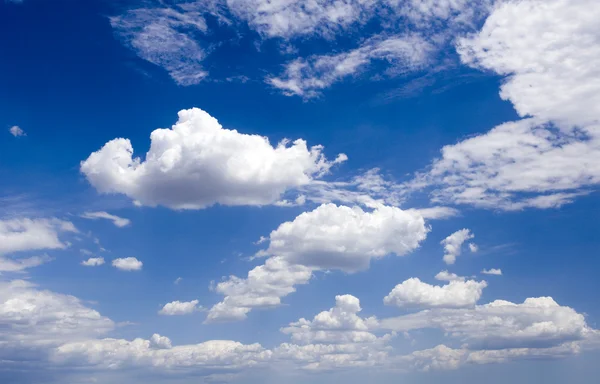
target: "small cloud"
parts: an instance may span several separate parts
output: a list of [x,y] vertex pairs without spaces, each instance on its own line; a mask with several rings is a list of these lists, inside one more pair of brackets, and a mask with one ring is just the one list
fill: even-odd
[[115,226],[120,227],[118,228],[124,227],[130,225],[131,221],[128,219],[113,215],[103,211],[97,212],[86,212],[81,215],[82,218],[94,220],[99,219],[104,219],[111,220]]
[[17,137],[26,136],[26,134],[23,129],[22,129],[18,126],[15,125],[10,128],[9,131],[14,137]]
[[472,253],[474,253],[478,251],[479,247],[474,243],[469,243],[469,248]]
[[190,314],[196,311],[202,310],[202,306],[198,307],[199,300],[193,300],[189,302],[185,302],[175,301],[165,304],[163,308],[158,312],[161,315],[166,315],[170,316],[177,315],[183,315]]
[[178,277],[174,282],[175,285],[178,285],[183,279],[182,277]]
[[495,269],[493,268],[488,270],[484,269],[480,272],[483,274],[490,275],[494,275],[501,276],[502,274],[502,270],[500,269]]
[[93,267],[102,265],[106,262],[105,261],[103,257],[98,257],[96,258],[90,258],[87,260],[82,262],[81,265],[89,267]]
[[129,257],[125,258],[119,258],[112,261],[112,265],[116,268],[125,271],[134,271],[141,270],[143,265],[143,263],[136,258],[134,257]]
[[446,270],[442,270],[444,271],[439,272],[435,277],[436,280],[443,281],[449,281],[447,282],[454,281],[464,281],[466,277],[458,276],[457,274],[451,273]]
[[94,253],[86,249],[80,249],[80,253],[87,256],[92,256],[93,254]]

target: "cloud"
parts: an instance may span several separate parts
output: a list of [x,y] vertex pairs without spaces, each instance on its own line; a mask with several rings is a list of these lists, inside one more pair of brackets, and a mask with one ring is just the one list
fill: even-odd
[[202,308],[197,306],[199,302],[198,300],[193,300],[189,302],[185,302],[175,301],[165,304],[162,309],[158,313],[161,315],[166,315],[170,316],[177,315],[183,315],[190,314]]
[[281,90],[287,95],[298,95],[308,98],[317,96],[321,90],[346,77],[359,73],[372,62],[379,60],[388,62],[396,75],[424,68],[430,61],[430,55],[433,48],[431,44],[418,35],[408,35],[404,36],[382,37],[374,37],[362,44],[359,48],[338,54],[313,56],[306,59],[300,58],[286,64],[283,77],[271,77],[267,79],[268,83]]
[[81,163],[81,170],[91,184],[101,193],[118,193],[126,195],[143,205],[153,206],[162,205],[175,209],[201,209],[215,204],[232,205],[265,205],[275,203],[286,190],[304,185],[328,172],[333,165],[346,159],[345,155],[339,155],[335,161],[327,161],[322,152],[322,146],[307,147],[304,140],[299,139],[290,144],[284,140],[274,148],[264,136],[244,134],[223,128],[215,119],[199,108],[179,111],[179,121],[170,129],[157,129],[151,133],[151,146],[144,161],[138,158],[132,158],[133,149],[128,139],[116,139],[106,143],[102,149],[91,154],[88,159]]
[[118,217],[120,216],[113,215],[103,211],[97,212],[86,212],[80,216],[83,218],[95,220],[98,219],[106,219],[112,221],[114,225],[121,228],[130,225],[131,221],[129,219]]
[[134,257],[129,257],[125,258],[119,258],[112,261],[112,265],[118,269],[125,271],[134,271],[141,270],[143,265],[143,263],[136,258]]
[[104,258],[102,257],[98,257],[94,258],[92,257],[85,261],[83,261],[82,260],[81,265],[91,267],[99,266],[104,264],[105,262]]
[[444,247],[444,251],[445,251],[443,259],[445,263],[450,265],[455,263],[456,259],[461,253],[462,246],[465,241],[474,238],[474,236],[469,229],[462,229],[453,233],[444,239],[441,243]]
[[501,269],[497,269],[493,268],[488,270],[484,269],[480,272],[483,274],[492,275],[498,275],[498,276],[502,275],[502,271]]
[[468,243],[469,249],[472,253],[476,253],[479,249],[479,247],[474,243],[469,243],[469,245]]
[[600,155],[600,115],[596,106],[600,101],[600,85],[595,64],[600,58],[600,33],[595,26],[600,13],[600,3],[590,0],[569,1],[565,0],[528,0],[516,2],[500,2],[494,9],[479,32],[460,39],[456,47],[464,64],[494,72],[505,77],[500,93],[502,98],[511,102],[523,120],[501,124],[486,133],[443,147],[440,158],[434,161],[430,170],[416,179],[415,185],[433,186],[433,200],[439,203],[468,204],[485,208],[511,210],[530,208],[545,209],[559,207],[572,201],[600,183],[600,167],[596,160]]
[[175,279],[174,284],[177,285],[184,279],[181,277],[179,277]]
[[176,83],[182,86],[194,85],[202,81],[208,74],[204,69],[202,63],[206,56],[206,49],[201,46],[194,35],[206,33],[206,22],[201,12],[194,10],[185,10],[174,7],[159,7],[155,8],[141,8],[130,10],[124,14],[110,18],[110,22],[117,36],[123,44],[137,54],[140,58],[165,69]]
[[450,273],[446,270],[442,271],[440,271],[435,277],[436,280],[443,281],[464,281],[465,279],[464,277],[456,275],[457,274],[451,273]]
[[172,348],[172,343],[170,339],[168,337],[159,335],[160,334],[153,334],[150,340],[150,347],[156,349],[168,349]]
[[49,219],[36,219],[20,218],[18,219],[0,220],[0,255],[4,255],[17,252],[31,251],[49,249],[63,249],[67,247],[66,243],[62,242],[59,238],[60,233],[70,232],[74,233],[78,231],[71,222],[60,220],[55,218]]
[[473,280],[462,281],[457,279],[450,281],[447,285],[441,286],[434,286],[423,282],[416,278],[411,278],[398,285],[384,298],[385,305],[392,305],[400,307],[437,308],[457,308],[474,306],[481,296],[484,288],[488,286],[485,281],[478,282]]
[[25,131],[18,126],[15,125],[10,128],[9,131],[14,137],[17,137],[26,136],[26,135]]
[[516,304],[502,300],[497,300],[487,304],[464,309],[433,309],[394,318],[380,320],[381,326],[385,329],[391,329],[397,331],[407,331],[416,329],[433,328],[441,329],[452,337],[464,342],[469,349],[541,348],[548,348],[575,341],[583,340],[595,333],[589,328],[583,315],[578,313],[570,307],[560,306],[551,297],[527,298],[522,304]]

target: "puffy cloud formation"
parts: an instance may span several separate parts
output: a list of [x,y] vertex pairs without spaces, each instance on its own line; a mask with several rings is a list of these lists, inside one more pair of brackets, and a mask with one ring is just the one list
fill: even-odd
[[583,340],[595,334],[588,326],[583,315],[568,307],[560,306],[551,297],[527,298],[521,305],[502,300],[498,300],[469,309],[433,309],[394,318],[384,319],[380,321],[382,328],[404,331],[427,328],[438,328],[466,343],[469,349],[541,348],[548,348],[561,345],[568,342]]
[[569,202],[600,182],[600,166],[596,160],[600,155],[600,115],[596,107],[600,101],[600,83],[595,64],[600,58],[600,33],[595,23],[600,14],[600,4],[592,0],[524,0],[498,3],[480,31],[459,41],[458,50],[464,63],[495,72],[506,77],[501,89],[501,97],[512,102],[517,111],[525,119],[500,125],[488,132],[442,148],[442,157],[434,162],[430,172],[417,178],[417,184],[435,186],[434,202],[469,204],[486,208],[516,210],[529,207],[542,208],[554,208]]
[[88,260],[82,261],[81,265],[91,267],[103,265],[105,262],[104,258],[102,257],[95,257],[90,258]]
[[364,367],[387,364],[389,348],[386,344],[394,334],[389,334],[379,337],[370,331],[378,326],[376,317],[362,318],[357,314],[361,311],[359,299],[351,295],[338,295],[335,307],[317,314],[312,320],[301,319],[280,330],[284,333],[291,335],[292,343],[283,343],[273,351],[275,358],[282,360],[293,361],[308,370],[330,370],[335,368]]
[[156,349],[169,349],[172,347],[172,343],[170,339],[168,337],[159,335],[160,334],[153,334],[150,340],[150,347]]
[[488,285],[485,281],[478,282],[473,280],[464,281],[456,279],[443,286],[434,286],[423,282],[416,278],[411,278],[398,285],[384,298],[384,304],[402,307],[441,308],[452,308],[471,307],[480,299],[484,288]]
[[136,258],[134,257],[129,257],[125,258],[119,258],[112,261],[112,265],[116,268],[125,271],[134,271],[141,270],[143,265],[143,263]]
[[100,219],[104,219],[112,221],[114,225],[120,228],[130,225],[131,221],[128,219],[113,215],[103,211],[97,212],[86,212],[80,216],[83,218],[93,220]]
[[441,243],[444,247],[444,254],[443,259],[446,264],[454,264],[457,257],[461,254],[462,250],[462,246],[464,242],[470,239],[474,238],[474,236],[469,229],[462,229],[453,233],[444,239]]
[[185,302],[175,301],[165,304],[161,310],[158,313],[162,315],[181,315],[190,314],[200,309],[197,305],[198,305],[199,301],[197,300],[191,300],[193,301]]
[[498,276],[502,275],[502,271],[501,269],[497,269],[493,268],[491,269],[484,269],[480,272],[483,274],[492,275],[498,275]]
[[217,120],[204,111],[196,108],[179,111],[179,121],[170,129],[157,129],[151,133],[151,146],[144,160],[132,157],[133,149],[129,140],[121,138],[112,140],[81,163],[81,170],[91,184],[101,193],[119,193],[127,195],[139,204],[153,206],[162,205],[175,209],[201,209],[215,204],[232,205],[265,205],[275,203],[286,190],[308,184],[313,178],[326,174],[334,164],[344,161],[347,157],[341,153],[333,162],[328,161],[322,153],[322,146],[314,146],[309,149],[304,140],[299,139],[290,144],[285,139],[274,148],[265,137],[240,133],[235,130],[224,129]]
[[12,126],[9,130],[10,134],[11,134],[15,137],[27,136],[24,130],[18,126],[14,125],[16,126]]
[[415,250],[426,237],[428,229],[422,216],[416,211],[407,211],[388,206],[379,206],[371,211],[365,211],[359,207],[338,206],[334,204],[323,204],[312,211],[303,213],[290,222],[285,222],[269,235],[269,247],[260,255],[276,255],[291,263],[321,269],[337,269],[350,273],[368,269],[371,260],[390,255],[403,256]]
[[433,47],[431,43],[416,34],[390,37],[385,38],[375,37],[367,41],[354,50],[332,55],[313,56],[306,59],[300,58],[286,64],[283,77],[272,77],[267,79],[268,83],[281,90],[288,95],[299,95],[307,98],[317,96],[321,90],[344,78],[356,74],[365,69],[371,62],[384,60],[393,66],[387,73],[397,75],[423,68],[429,63]]
[[283,223],[264,240],[269,242],[267,249],[259,252],[258,256],[271,256],[264,264],[250,271],[246,280],[233,276],[217,285],[215,290],[225,295],[225,299],[211,309],[207,318],[207,322],[239,320],[246,318],[247,313],[253,308],[281,305],[281,298],[295,291],[295,285],[305,284],[310,280],[313,271],[335,269],[350,273],[368,269],[371,260],[392,254],[403,256],[416,249],[426,237],[428,230],[422,217],[417,211],[404,211],[396,207],[379,206],[371,211],[365,211],[359,207],[338,206],[334,204],[323,204],[312,211],[302,213],[292,221]]
[[463,281],[466,279],[465,278],[456,274],[448,272],[447,270],[443,270],[445,271],[440,271],[437,275],[436,273],[435,279],[441,281]]

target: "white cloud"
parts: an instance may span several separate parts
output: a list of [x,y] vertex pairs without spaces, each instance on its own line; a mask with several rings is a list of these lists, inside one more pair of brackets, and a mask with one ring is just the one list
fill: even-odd
[[52,258],[47,255],[40,256],[35,256],[24,258],[16,258],[0,257],[0,272],[20,272],[30,268],[36,267],[40,265],[44,264],[53,260]]
[[381,326],[385,329],[400,331],[428,328],[438,328],[465,343],[469,349],[541,348],[547,348],[557,346],[567,342],[583,340],[595,332],[587,326],[584,316],[571,308],[558,305],[551,297],[527,298],[522,304],[515,304],[507,301],[497,300],[488,304],[476,306],[469,309],[433,309],[394,318],[380,320]]
[[59,239],[59,234],[67,232],[78,232],[71,222],[55,219],[38,219],[18,218],[20,219],[0,220],[0,255],[4,255],[17,252],[41,250],[46,249],[63,249],[67,247],[67,243],[63,242]]
[[388,62],[393,69],[389,73],[400,74],[424,68],[431,60],[430,55],[433,49],[432,44],[417,35],[383,37],[375,37],[365,42],[358,48],[342,53],[330,55],[313,56],[306,59],[300,58],[286,64],[283,77],[271,77],[267,79],[268,83],[281,90],[288,95],[299,95],[307,98],[317,96],[321,90],[346,77],[359,73],[372,62],[379,60]]
[[161,310],[158,313],[162,315],[167,315],[171,316],[176,315],[183,315],[190,314],[201,309],[201,307],[198,307],[199,300],[194,300],[186,302],[175,301],[165,304]]
[[282,257],[288,262],[318,269],[337,269],[350,273],[368,269],[371,260],[381,258],[390,255],[403,256],[415,250],[426,237],[429,230],[420,214],[416,211],[405,211],[395,207],[379,206],[371,211],[366,211],[359,207],[340,206],[333,204],[323,204],[312,211],[302,213],[292,221],[283,223],[269,235],[269,245],[266,250],[259,252],[259,255],[272,255]]
[[119,258],[112,261],[112,265],[118,269],[125,271],[134,271],[141,270],[143,265],[143,263],[136,258],[134,257],[129,257],[125,258]]
[[112,221],[114,225],[121,228],[130,225],[131,221],[129,219],[120,217],[115,215],[113,215],[103,211],[97,212],[86,212],[81,215],[82,218],[95,220],[98,219],[106,219]]
[[469,243],[469,245],[468,243],[469,249],[472,253],[476,253],[479,249],[479,247],[474,243]]
[[92,257],[85,261],[81,262],[81,265],[91,267],[99,266],[104,264],[105,262],[104,258],[102,257],[98,257],[94,258]]
[[140,8],[129,11],[122,15],[110,18],[111,24],[123,44],[135,52],[139,57],[165,69],[177,84],[184,86],[197,84],[207,76],[202,64],[206,54],[205,49],[201,47],[194,34],[206,32],[206,21],[200,12],[193,10],[184,11],[173,8]]
[[486,208],[516,210],[532,207],[541,209],[558,207],[572,201],[600,183],[600,166],[596,160],[600,155],[600,114],[596,107],[600,102],[600,82],[595,63],[600,60],[600,32],[596,26],[600,11],[600,3],[592,0],[527,0],[516,2],[500,2],[489,16],[480,32],[459,40],[458,50],[464,63],[506,76],[499,95],[510,102],[524,119],[499,125],[487,133],[466,139],[456,144],[443,147],[441,158],[434,161],[431,171],[417,177],[416,184],[436,187],[433,195],[436,202],[474,205]]
[[9,131],[14,137],[17,137],[26,136],[26,134],[23,129],[18,126],[15,125],[10,128]]
[[404,211],[396,207],[380,206],[370,211],[365,211],[359,207],[338,206],[334,204],[323,204],[312,211],[302,213],[292,221],[283,223],[268,236],[268,249],[258,252],[257,256],[270,256],[263,265],[256,267],[248,273],[248,278],[244,279],[232,276],[216,285],[215,291],[225,295],[224,300],[211,308],[206,322],[243,320],[252,308],[280,306],[282,298],[295,291],[295,285],[308,283],[312,276],[313,271],[335,269],[350,273],[368,269],[371,259],[376,259],[391,255],[403,256],[415,250],[426,237],[428,230],[423,219],[417,211]]
[[463,281],[466,279],[465,278],[456,274],[448,272],[447,270],[443,270],[438,273],[435,277],[436,280],[443,281]]
[[416,278],[411,278],[398,285],[384,298],[384,304],[402,307],[437,308],[457,308],[474,306],[481,296],[484,288],[488,286],[485,281],[478,282],[471,280],[464,281],[458,280],[453,280],[443,286],[434,286],[423,282]]
[[488,270],[487,269],[483,269],[481,272],[482,274],[493,275],[502,275],[502,271],[501,269],[497,269],[493,268]]
[[174,284],[177,285],[184,279],[181,277],[179,277],[175,279]]
[[474,236],[469,229],[462,229],[453,233],[444,239],[441,243],[444,247],[445,252],[443,258],[444,262],[450,265],[455,263],[457,257],[461,254],[462,250],[462,246],[464,242],[470,239],[474,238]]
[[150,340],[150,346],[151,348],[160,349],[168,349],[172,348],[172,343],[170,339],[168,337],[159,335],[160,334],[153,334]]
[[116,139],[106,143],[102,149],[91,154],[88,159],[81,163],[81,170],[93,186],[101,193],[122,193],[143,205],[155,206],[162,205],[175,209],[200,209],[214,204],[233,205],[265,205],[275,203],[286,190],[304,185],[328,172],[333,165],[346,159],[345,155],[341,155],[333,162],[328,162],[322,153],[322,146],[307,147],[304,140],[299,139],[290,144],[284,140],[274,148],[264,136],[244,134],[223,128],[218,121],[202,110],[196,108],[179,111],[179,121],[170,129],[157,129],[151,133],[151,146],[144,161],[138,158],[132,158],[133,149],[128,139]]

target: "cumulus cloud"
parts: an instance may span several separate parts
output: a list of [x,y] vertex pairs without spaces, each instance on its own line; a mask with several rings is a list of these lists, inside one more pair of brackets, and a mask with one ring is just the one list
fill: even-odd
[[317,96],[321,90],[346,77],[354,75],[365,69],[373,61],[385,61],[391,65],[390,73],[397,75],[424,68],[430,62],[433,49],[432,44],[419,36],[413,35],[386,37],[375,37],[367,41],[357,48],[343,53],[328,55],[313,56],[306,59],[300,58],[286,64],[283,76],[267,78],[267,82],[289,95],[299,95],[307,98]]
[[125,258],[119,258],[112,261],[112,265],[116,268],[125,271],[134,271],[141,270],[143,265],[143,263],[136,258],[134,257],[129,257]]
[[166,315],[170,316],[177,315],[183,315],[190,314],[201,309],[198,305],[199,301],[197,300],[191,300],[193,301],[185,302],[175,301],[165,304],[161,310],[158,313],[162,315]]
[[286,139],[273,148],[266,137],[245,134],[223,128],[216,119],[199,108],[179,111],[179,121],[170,129],[157,129],[151,133],[151,147],[144,160],[133,158],[133,148],[129,140],[120,138],[110,141],[81,164],[81,170],[88,180],[99,192],[125,194],[140,204],[151,206],[162,205],[175,209],[201,209],[215,204],[232,205],[265,205],[275,203],[286,190],[302,186],[328,172],[333,165],[346,159],[345,155],[339,155],[335,161],[328,161],[322,153],[323,146],[314,146],[309,149],[304,140],[299,139],[290,144]]
[[27,136],[24,130],[18,126],[14,125],[16,126],[12,126],[9,130],[10,134],[11,134],[15,137]]
[[104,264],[106,262],[105,261],[103,257],[97,257],[95,258],[93,257],[81,262],[81,265],[91,267],[99,266]]
[[411,278],[398,285],[384,298],[385,305],[392,305],[400,307],[437,308],[457,308],[474,306],[481,296],[484,288],[488,285],[485,281],[478,282],[473,280],[464,281],[456,279],[443,286],[434,286],[423,282],[416,278]]
[[600,115],[596,106],[600,101],[600,84],[595,64],[600,58],[600,33],[595,26],[600,13],[600,4],[591,0],[528,0],[516,2],[499,2],[479,32],[459,40],[457,48],[463,62],[474,67],[493,71],[505,77],[500,94],[502,98],[510,101],[523,119],[502,124],[485,133],[444,147],[440,158],[434,161],[431,170],[417,177],[416,185],[434,186],[433,200],[437,202],[474,205],[485,208],[516,210],[527,208],[555,208],[572,201],[600,183],[600,167],[596,160],[600,155]]
[[501,269],[497,269],[493,268],[491,269],[484,269],[480,272],[483,274],[492,275],[502,275],[502,271]]
[[128,219],[113,215],[103,211],[97,212],[86,212],[81,215],[82,218],[94,220],[99,219],[104,219],[112,221],[114,225],[120,228],[130,225],[131,221]]
[[382,328],[400,331],[428,328],[438,328],[465,343],[468,349],[542,348],[548,348],[558,346],[568,342],[583,340],[595,333],[586,323],[585,317],[569,307],[561,306],[549,297],[527,298],[523,303],[517,304],[502,300],[497,300],[488,304],[462,309],[433,309],[394,318],[384,319],[380,321]]
[[447,270],[443,270],[436,274],[435,279],[441,281],[463,281],[466,279],[465,278],[456,274],[448,272]]
[[269,256],[264,265],[255,268],[248,273],[248,278],[244,279],[232,276],[216,285],[215,291],[225,295],[224,300],[210,309],[207,322],[239,320],[244,319],[251,308],[276,306],[281,304],[281,298],[295,291],[295,285],[308,283],[314,271],[332,269],[352,273],[368,269],[371,260],[380,258],[390,255],[403,256],[415,250],[426,237],[428,230],[424,220],[417,211],[404,211],[396,207],[380,206],[370,211],[366,211],[359,207],[338,206],[334,204],[323,204],[312,211],[302,213],[292,221],[283,223],[268,236],[268,248],[257,253],[259,257]]
[[441,243],[444,247],[445,252],[443,258],[444,262],[450,265],[455,263],[456,259],[462,252],[462,246],[464,242],[470,239],[474,238],[474,236],[469,229],[462,229],[453,233],[444,239]]

